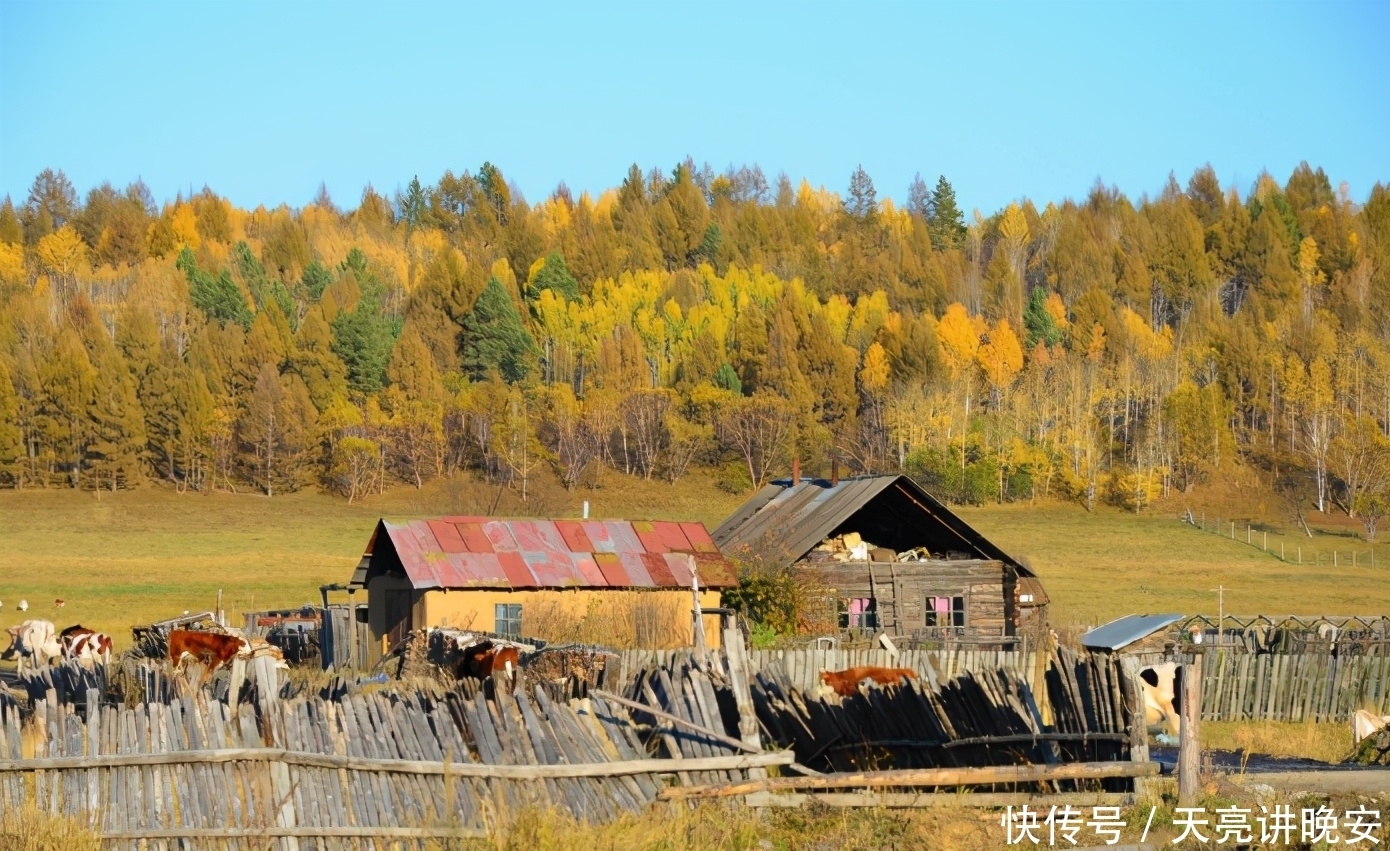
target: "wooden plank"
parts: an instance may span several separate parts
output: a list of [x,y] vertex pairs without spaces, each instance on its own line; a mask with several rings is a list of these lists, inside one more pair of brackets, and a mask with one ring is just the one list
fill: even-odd
[[873,788],[903,786],[947,787],[1037,782],[1046,780],[1115,778],[1157,776],[1160,771],[1159,763],[1111,762],[1041,765],[916,769],[831,774],[812,777],[779,777],[713,786],[667,788],[657,798],[664,800],[698,798],[731,797],[762,791],[813,789]]
[[[1135,796],[1128,793],[1113,793],[1093,792],[1052,794],[1032,796],[1020,793],[958,793],[954,792],[918,793],[780,793],[760,792],[745,796],[746,805],[756,807],[801,807],[808,804],[842,808],[890,808],[975,807],[1000,809],[1028,805],[1044,811],[1053,806],[1122,806],[1132,804]],[[1126,847],[1134,850],[1139,846],[1113,846],[1107,851],[1125,851]]]

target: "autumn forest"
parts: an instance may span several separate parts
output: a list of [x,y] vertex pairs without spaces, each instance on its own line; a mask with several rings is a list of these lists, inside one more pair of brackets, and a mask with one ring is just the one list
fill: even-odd
[[340,205],[324,190],[304,208],[240,209],[210,189],[158,206],[143,184],[95,187],[82,196],[60,170],[40,173],[27,198],[0,205],[0,487],[119,489],[159,483],[185,491],[323,489],[349,498],[465,472],[525,494],[540,475],[574,489],[610,487],[628,476],[678,481],[698,467],[735,493],[785,473],[795,456],[806,474],[906,471],[946,500],[974,503],[1052,498],[1136,510],[1245,466],[1305,509],[1357,517],[1371,538],[1390,504],[1390,188],[1377,184],[1363,206],[1306,163],[1281,182],[1265,173],[1250,187],[1224,188],[1209,167],[1136,201],[1099,182],[1079,200],[1019,202],[988,215],[962,211],[948,179],[914,179],[901,206],[881,196],[862,168],[837,193],[747,167],[716,170],[687,161],[669,170],[632,168],[618,187],[593,198],[559,186],[548,198],[529,204],[494,165],[409,185],[389,198],[369,187],[354,206]]

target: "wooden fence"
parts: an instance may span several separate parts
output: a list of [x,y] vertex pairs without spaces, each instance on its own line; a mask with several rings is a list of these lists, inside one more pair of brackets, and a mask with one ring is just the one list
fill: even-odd
[[[945,681],[965,673],[1004,670],[1034,684],[1036,691],[1041,691],[1041,674],[1049,659],[1049,653],[982,650],[965,647],[936,650],[904,650],[894,653],[885,649],[849,649],[809,647],[783,650],[748,650],[749,670],[802,692],[813,692],[821,685],[820,672],[867,666],[912,668],[925,682],[930,676]],[[606,688],[629,688],[638,672],[648,668],[665,667],[687,655],[689,651],[669,650],[622,650],[616,679],[611,671],[604,682]]]
[[1357,709],[1367,709],[1378,715],[1390,713],[1390,657],[1320,653],[1298,654],[1254,654],[1217,649],[1203,653],[1202,718],[1208,720],[1235,721],[1258,720],[1285,721],[1347,721]]
[[[447,836],[477,836],[502,816],[528,804],[561,807],[588,820],[606,820],[654,800],[673,761],[651,758],[624,709],[597,696],[560,704],[542,687],[512,695],[488,682],[478,689],[353,692],[278,699],[266,688],[255,702],[227,705],[201,691],[167,702],[105,707],[95,689],[86,696],[84,712],[50,692],[23,723],[17,705],[0,703],[0,809],[30,804],[72,817],[96,830],[110,847],[174,848],[191,839],[200,847],[307,849],[361,847]],[[739,754],[682,760],[682,770],[740,777],[747,769],[791,763],[791,753]]]

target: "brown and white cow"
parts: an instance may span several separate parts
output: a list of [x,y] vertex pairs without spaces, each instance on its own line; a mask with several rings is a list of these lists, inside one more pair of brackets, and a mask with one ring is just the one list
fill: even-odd
[[112,650],[112,638],[108,635],[77,624],[64,629],[59,635],[64,661],[76,661],[90,669],[99,661],[104,665],[110,665]]
[[37,667],[47,665],[63,657],[62,647],[56,637],[54,624],[46,620],[30,619],[8,629],[12,644],[0,657],[4,659],[16,658],[17,671],[22,671],[26,660]]
[[916,680],[917,674],[911,669],[868,666],[849,668],[839,672],[821,671],[820,677],[824,687],[842,697],[851,696],[857,691],[861,682],[869,680],[881,686],[898,685],[903,679]]

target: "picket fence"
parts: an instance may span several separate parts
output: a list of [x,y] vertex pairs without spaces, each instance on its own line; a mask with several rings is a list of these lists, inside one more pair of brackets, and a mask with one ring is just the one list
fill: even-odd
[[1244,721],[1248,720],[1346,722],[1357,709],[1367,709],[1378,715],[1390,713],[1390,657],[1320,653],[1298,654],[1254,654],[1217,649],[1203,653],[1202,717],[1207,720]]

